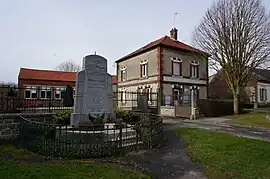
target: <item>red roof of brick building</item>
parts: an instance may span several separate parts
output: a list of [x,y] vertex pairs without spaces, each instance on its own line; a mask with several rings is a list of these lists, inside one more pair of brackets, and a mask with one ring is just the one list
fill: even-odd
[[138,55],[151,49],[159,46],[162,45],[166,47],[178,49],[186,51],[194,52],[203,54],[208,55],[207,53],[195,48],[191,46],[181,42],[173,39],[167,35],[163,37],[150,43],[135,51],[127,55],[116,61],[117,62],[119,62],[131,57]]
[[[76,72],[66,72],[50,70],[31,69],[27,68],[21,68],[19,74],[18,78],[21,79],[26,79],[39,80],[52,81],[71,82],[75,82],[76,80]],[[115,84],[117,83],[117,80],[115,75],[112,75],[112,83]]]

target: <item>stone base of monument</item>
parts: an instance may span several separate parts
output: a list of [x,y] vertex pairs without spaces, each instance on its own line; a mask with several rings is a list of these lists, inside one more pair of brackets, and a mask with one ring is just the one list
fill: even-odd
[[[102,144],[108,142],[117,142],[117,143],[122,139],[121,143],[122,147],[126,147],[142,143],[142,142],[137,140],[136,136],[136,132],[132,127],[134,126],[128,125],[127,127],[120,129],[123,131],[121,131],[115,127],[116,123],[105,123],[104,125],[104,129],[102,130],[89,130],[84,130],[79,128],[75,128],[71,126],[66,126],[61,128],[56,128],[56,138],[63,142],[73,144],[71,143],[86,144]],[[122,137],[120,136],[122,133]]]
[[[72,113],[71,116],[70,121],[70,125],[74,127],[79,127],[80,125],[80,123],[84,123],[89,124],[90,120],[89,119],[89,114],[88,114]],[[115,119],[114,114],[105,114],[104,119],[103,121],[105,122],[109,122],[114,120]]]

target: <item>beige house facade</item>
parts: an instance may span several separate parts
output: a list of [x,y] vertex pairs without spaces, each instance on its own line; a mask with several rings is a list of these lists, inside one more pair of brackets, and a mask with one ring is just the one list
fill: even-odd
[[[196,97],[199,99],[208,99],[208,54],[192,47],[177,40],[177,29],[175,28],[170,31],[170,36],[165,36],[157,40],[152,42],[130,54],[116,61],[117,67],[117,91],[119,92],[118,101],[119,101],[118,106],[127,107],[135,105],[138,92],[146,94],[149,107],[154,106],[177,106],[180,108],[185,106],[190,107],[190,91],[196,89]],[[176,116],[186,116],[180,114]]]

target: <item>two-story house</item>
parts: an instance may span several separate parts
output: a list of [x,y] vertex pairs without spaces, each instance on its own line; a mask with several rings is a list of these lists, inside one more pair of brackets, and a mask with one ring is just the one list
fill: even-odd
[[116,61],[117,67],[117,88],[119,92],[121,92],[120,106],[129,106],[127,92],[146,92],[148,96],[149,105],[153,104],[153,97],[150,93],[158,93],[158,97],[161,105],[179,105],[190,104],[190,93],[191,89],[196,89],[197,98],[203,99],[207,99],[208,95],[208,54],[193,47],[177,40],[178,29],[174,28],[170,31],[170,37],[167,35],[146,45],[139,49],[127,55]]

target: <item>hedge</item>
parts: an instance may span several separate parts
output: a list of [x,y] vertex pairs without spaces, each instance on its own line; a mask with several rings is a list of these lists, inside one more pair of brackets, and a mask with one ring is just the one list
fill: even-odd
[[[234,113],[233,110],[233,100],[215,100],[199,99],[201,100],[197,100],[197,106],[199,110],[200,115],[203,115],[207,117],[218,117],[227,115],[231,115]],[[249,104],[241,103],[240,101],[239,108],[239,112],[242,113],[244,108],[252,108],[253,106],[253,104]]]

